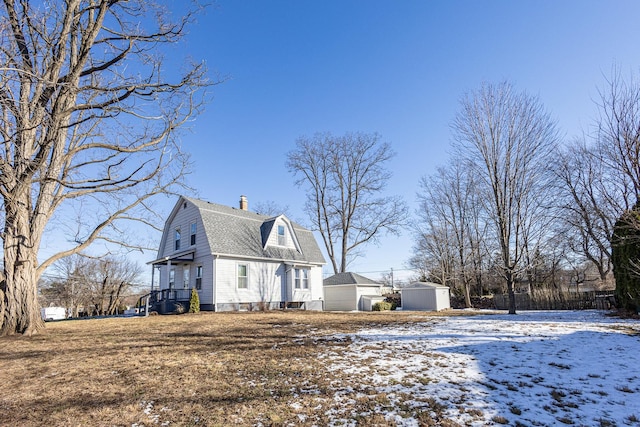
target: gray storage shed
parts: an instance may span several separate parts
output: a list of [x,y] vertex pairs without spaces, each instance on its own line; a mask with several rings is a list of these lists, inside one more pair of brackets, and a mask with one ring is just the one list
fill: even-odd
[[336,274],[323,280],[324,296],[324,310],[329,311],[370,311],[373,304],[379,300],[383,300],[380,290],[382,286],[380,283],[355,273],[347,272]]
[[401,302],[403,310],[432,311],[438,311],[450,308],[450,291],[449,287],[427,282],[415,282],[410,285],[401,289]]

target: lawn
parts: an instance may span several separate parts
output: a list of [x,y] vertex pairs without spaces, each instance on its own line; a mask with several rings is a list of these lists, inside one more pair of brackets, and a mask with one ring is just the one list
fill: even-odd
[[[12,337],[0,339],[0,425],[126,425],[208,425],[251,424],[277,425],[300,422],[300,414],[307,415],[309,423],[328,424],[330,420],[325,413],[331,406],[334,392],[329,374],[317,354],[332,349],[339,353],[349,341],[331,338],[332,334],[353,332],[370,324],[384,325],[406,322],[409,316],[401,313],[336,314],[309,312],[273,312],[262,313],[205,313],[176,316],[152,316],[145,318],[79,320],[48,323],[44,334],[30,338]],[[295,399],[297,410],[290,405]]]
[[640,379],[636,371],[640,361],[639,323],[610,320],[597,313],[560,315],[556,314],[507,316],[437,316],[407,312],[355,313],[279,312],[203,313],[192,315],[66,321],[47,324],[46,333],[32,338],[14,337],[0,338],[0,425],[101,426],[221,425],[484,425],[489,424],[532,425],[572,424],[579,425],[640,425]]

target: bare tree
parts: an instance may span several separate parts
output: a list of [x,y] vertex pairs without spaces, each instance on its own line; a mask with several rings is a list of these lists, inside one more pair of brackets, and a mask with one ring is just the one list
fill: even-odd
[[[445,251],[438,251],[450,258],[451,253],[456,253],[453,275],[452,285],[460,289],[464,295],[466,307],[471,307],[471,284],[480,279],[482,258],[481,246],[480,205],[472,174],[459,162],[452,162],[448,167],[439,168],[434,175],[422,178],[420,182],[420,191],[418,195],[420,206],[418,213],[418,228],[417,239],[423,238],[432,239],[439,235],[438,230],[448,229],[449,239],[437,239],[443,243],[449,243],[453,246]],[[425,228],[431,228],[430,232],[424,232]],[[436,228],[430,227],[436,223]],[[445,265],[451,264],[447,261]]]
[[[167,65],[159,50],[164,45],[178,41],[193,18],[191,11],[174,22],[169,21],[170,14],[155,2],[136,0],[69,0],[65,2],[33,2],[4,0],[0,20],[0,134],[2,138],[0,154],[0,193],[2,197],[4,218],[3,240],[5,281],[1,288],[4,305],[0,334],[34,334],[42,327],[37,300],[37,281],[44,270],[57,260],[84,250],[96,241],[128,245],[128,222],[141,221],[150,225],[155,219],[149,209],[153,196],[174,191],[188,166],[188,159],[176,139],[176,130],[195,114],[202,101],[200,88],[207,85],[204,64],[184,64],[181,73]],[[37,256],[45,231],[62,209],[67,220],[65,225],[72,233],[61,251],[40,263]],[[80,221],[68,227],[73,212],[80,212]]]
[[84,273],[84,283],[88,289],[92,306],[95,314],[102,315],[110,315],[117,314],[119,308],[122,304],[122,300],[135,286],[142,271],[140,266],[136,263],[123,257],[108,256],[97,259],[91,259],[87,265],[87,269]]
[[418,271],[421,278],[429,281],[447,286],[452,286],[455,280],[457,263],[457,255],[455,249],[455,245],[451,231],[446,223],[442,224],[438,224],[435,217],[427,217],[427,223],[423,223],[419,226],[422,230],[418,229],[416,235],[416,242],[413,250],[413,254],[409,261],[409,265],[414,269]]
[[474,175],[485,204],[484,209],[493,225],[493,232],[498,243],[501,273],[506,283],[509,296],[509,313],[516,314],[514,289],[516,275],[526,267],[523,256],[527,250],[533,254],[543,238],[548,219],[545,209],[549,204],[548,178],[546,172],[554,145],[558,139],[555,123],[545,111],[538,99],[524,93],[517,93],[508,82],[496,85],[485,84],[477,91],[466,96],[461,103],[461,109],[457,115],[452,126],[457,149],[461,159],[465,160]]
[[277,216],[283,214],[290,219],[292,219],[289,213],[290,209],[288,205],[281,205],[276,202],[271,200],[261,201],[255,203],[253,209],[258,214],[272,217]]
[[613,76],[608,82],[607,90],[600,91],[599,120],[596,147],[601,156],[605,168],[613,179],[624,190],[617,193],[618,199],[611,198],[620,204],[624,203],[624,208],[616,219],[611,238],[611,257],[616,283],[616,297],[622,307],[637,309],[640,302],[640,257],[638,247],[640,228],[639,214],[640,210],[640,84],[633,74],[625,80],[619,71],[614,69]]
[[55,263],[55,271],[60,274],[42,288],[42,294],[49,299],[56,299],[57,303],[71,310],[73,317],[78,317],[80,307],[92,315],[108,315],[117,314],[118,308],[123,305],[123,299],[131,294],[135,290],[138,279],[142,271],[140,265],[123,255],[111,255],[99,258],[91,258],[76,254],[62,259]]
[[50,300],[53,299],[57,300],[57,304],[69,309],[72,317],[78,317],[80,307],[89,307],[91,299],[90,289],[85,280],[87,270],[90,259],[77,254],[58,260],[53,266],[55,277],[44,284],[41,288],[41,294]]
[[356,256],[361,245],[375,241],[384,231],[398,235],[407,217],[407,209],[403,201],[397,196],[386,196],[382,194],[391,175],[385,166],[394,154],[390,145],[383,142],[378,134],[348,133],[340,137],[326,134],[316,134],[312,137],[300,137],[296,143],[296,149],[288,153],[287,167],[297,178],[296,185],[308,187],[305,209],[313,225],[313,229],[320,232],[335,273],[345,272],[349,261]]
[[567,238],[570,249],[592,263],[597,268],[601,283],[605,283],[612,269],[611,256],[611,242],[616,221],[627,211],[631,210],[638,199],[640,191],[640,87],[632,75],[627,82],[614,67],[613,77],[607,81],[606,88],[601,90],[598,104],[599,116],[596,122],[596,132],[577,141],[560,154],[555,168],[560,191],[564,196],[562,200],[560,218],[569,231]]
[[640,85],[632,75],[626,80],[622,77],[620,72],[614,69],[612,78],[607,81],[608,86],[606,90],[601,90],[600,95],[598,129],[596,147],[601,156],[605,168],[610,169],[619,183],[626,186],[624,193],[631,192],[635,197],[627,201],[631,205],[625,206],[625,210],[632,209],[636,201],[640,200]]
[[597,268],[601,283],[605,282],[612,269],[610,243],[615,222],[629,204],[633,194],[628,191],[630,185],[624,185],[625,180],[615,176],[602,159],[602,152],[595,146],[588,147],[583,141],[574,143],[558,154],[555,169],[559,193],[563,196],[560,200],[559,222],[564,230],[565,240],[571,251],[590,262]]

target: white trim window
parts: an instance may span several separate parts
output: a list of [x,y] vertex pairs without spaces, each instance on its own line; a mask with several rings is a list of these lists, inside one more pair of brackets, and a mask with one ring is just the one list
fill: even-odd
[[283,225],[278,225],[277,227],[278,245],[281,246],[286,246],[286,241],[285,226]]
[[174,247],[176,251],[179,250],[180,250],[181,242],[181,232],[180,228],[176,228],[175,230],[174,239],[175,243]]
[[199,266],[196,266],[196,273],[195,286],[197,290],[201,290],[202,288],[202,276],[203,268],[200,264]]
[[294,269],[294,289],[309,289],[309,269]]
[[196,244],[196,237],[197,227],[196,222],[192,222],[190,225],[190,245],[193,246]]
[[248,265],[246,264],[237,264],[237,288],[240,289],[248,289]]

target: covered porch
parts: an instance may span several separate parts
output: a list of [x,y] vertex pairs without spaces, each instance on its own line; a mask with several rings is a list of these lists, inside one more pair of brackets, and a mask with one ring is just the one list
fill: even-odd
[[[146,305],[148,312],[156,312],[159,314],[166,314],[184,312],[188,311],[192,288],[189,277],[190,266],[193,262],[195,254],[195,250],[192,249],[157,259],[148,263],[152,266],[151,287],[150,293],[142,297],[140,302],[142,307]],[[179,286],[176,286],[176,279],[173,267],[181,268],[183,272],[183,277]],[[156,270],[158,270],[159,276],[157,286],[156,285]],[[164,269],[162,274],[160,269]]]
[[147,314],[153,312],[160,314],[182,313],[189,311],[190,300],[192,289],[171,289],[153,290],[149,293],[141,297],[138,302],[138,306],[142,309],[140,314]]

